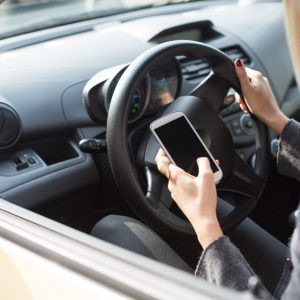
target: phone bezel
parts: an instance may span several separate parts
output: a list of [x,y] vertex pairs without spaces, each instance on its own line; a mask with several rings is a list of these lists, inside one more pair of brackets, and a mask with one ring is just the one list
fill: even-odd
[[157,119],[153,121],[150,125],[150,129],[152,133],[160,145],[161,147],[165,152],[172,163],[176,165],[172,157],[158,136],[155,131],[158,128],[175,120],[179,118],[184,117],[187,122],[202,145],[214,163],[218,171],[217,171],[213,173],[214,177],[215,184],[217,184],[221,179],[223,175],[223,173],[220,167],[211,153],[201,138],[198,134],[196,130],[187,117],[184,113],[180,112],[174,112]]

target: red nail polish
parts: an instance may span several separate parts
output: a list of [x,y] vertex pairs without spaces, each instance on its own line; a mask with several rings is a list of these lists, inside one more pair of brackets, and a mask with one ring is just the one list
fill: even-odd
[[237,59],[236,61],[236,65],[239,67],[241,67],[243,64],[241,60],[242,59]]

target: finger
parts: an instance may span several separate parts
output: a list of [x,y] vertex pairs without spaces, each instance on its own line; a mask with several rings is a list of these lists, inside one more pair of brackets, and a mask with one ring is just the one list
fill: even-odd
[[261,72],[247,67],[245,67],[246,72],[249,78],[249,81],[251,78],[251,80],[256,78],[257,77],[263,77]]
[[212,175],[212,171],[209,160],[207,157],[201,157],[197,159],[197,162],[199,170],[198,177],[206,173],[211,173]]
[[241,110],[245,113],[249,113],[249,111],[247,107],[244,103],[241,103],[240,106]]
[[160,173],[166,177],[167,178],[169,178],[170,174],[169,176],[169,169],[170,161],[167,159],[163,157],[158,160],[157,160],[156,164],[157,162],[157,167]]
[[169,159],[164,150],[160,148],[158,151],[158,152],[155,158],[155,162],[157,162],[157,160],[159,160],[164,157],[168,159]]
[[159,172],[167,178],[169,179],[170,175],[169,172],[169,168],[170,162],[171,161],[167,160],[160,159],[157,163],[157,165]]
[[237,93],[236,94],[236,101],[239,105],[241,109],[244,113],[249,113],[249,110],[247,106],[243,100],[242,100],[241,96]]
[[243,61],[239,59],[238,59],[236,60],[235,61],[235,70],[240,82],[242,87],[245,88],[249,87],[250,85],[250,83],[247,72],[244,65]]
[[160,173],[166,177],[169,178],[169,164],[171,163],[169,159],[166,155],[164,151],[160,148],[155,158],[155,161],[157,165],[157,167]]
[[217,158],[216,162],[220,167],[220,162]]
[[186,172],[177,166],[173,164],[170,164],[169,167],[169,181],[171,181],[175,184],[177,184],[181,181],[186,180],[184,179],[188,178],[194,179],[194,176]]
[[241,104],[242,102],[241,96],[237,93],[235,93],[235,95],[236,103]]

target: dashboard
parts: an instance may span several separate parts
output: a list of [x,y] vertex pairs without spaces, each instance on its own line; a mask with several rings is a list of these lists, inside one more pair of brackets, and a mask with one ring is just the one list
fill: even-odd
[[[32,207],[69,192],[76,188],[85,187],[93,183],[101,184],[104,174],[91,155],[79,151],[78,143],[82,138],[105,137],[107,114],[114,90],[124,71],[137,56],[155,45],[165,42],[177,40],[190,40],[206,43],[221,50],[232,59],[241,58],[249,67],[259,70],[268,77],[278,102],[286,113],[292,117],[298,117],[300,110],[300,103],[285,35],[282,2],[263,3],[244,6],[233,4],[216,4],[205,2],[179,5],[166,9],[138,13],[128,16],[115,16],[91,22],[37,32],[0,41],[0,102],[0,152],[0,196],[25,207]],[[140,82],[130,101],[129,114],[129,123],[134,126],[144,119],[151,117],[181,95],[186,95],[210,73],[210,65],[203,59],[181,56],[168,59],[155,66]],[[229,90],[220,114],[232,135],[237,151],[244,160],[251,162],[254,144],[254,135],[251,123],[239,110],[234,101],[234,90]],[[3,116],[13,116],[19,125],[15,127],[13,140],[8,139],[10,124]],[[10,140],[5,145],[1,143]],[[46,188],[49,192],[43,193]]]

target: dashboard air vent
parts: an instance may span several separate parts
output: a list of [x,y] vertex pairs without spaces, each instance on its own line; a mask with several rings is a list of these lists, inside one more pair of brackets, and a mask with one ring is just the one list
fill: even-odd
[[21,135],[21,121],[19,116],[17,112],[9,105],[0,101],[0,152],[8,149],[15,145],[18,141]]
[[[210,64],[206,60],[202,59],[193,59],[185,57],[179,57],[178,59],[180,63],[184,79],[191,83],[199,83],[210,73],[211,69]],[[249,56],[245,52],[240,46],[236,45],[222,49],[221,50],[233,60],[238,58],[242,59],[245,65],[250,65],[251,62]]]
[[250,65],[251,62],[249,57],[245,52],[240,46],[236,45],[237,46],[233,46],[226,48],[220,50],[222,51],[233,60],[238,59],[244,60],[243,61],[245,65]]
[[184,57],[185,58],[179,58],[180,63],[181,65],[183,77],[188,81],[191,82],[199,82],[203,79],[210,73],[211,67],[209,63],[204,60],[200,59],[192,59]]

